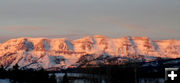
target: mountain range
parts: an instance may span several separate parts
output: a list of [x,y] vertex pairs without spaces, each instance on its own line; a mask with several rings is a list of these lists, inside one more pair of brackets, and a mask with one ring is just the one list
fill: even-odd
[[109,38],[105,36],[99,35],[96,35],[92,36],[86,36],[86,37],[74,40],[69,40],[65,38],[54,39],[42,38],[31,38],[27,37],[12,39],[0,44],[0,65],[4,65],[5,69],[10,69],[16,64],[18,64],[22,69],[24,68],[41,69],[39,68],[48,69],[58,68],[60,69],[73,68],[80,67],[95,66],[99,66],[107,64],[122,64],[132,62],[148,62],[155,61],[159,59],[173,59],[180,58],[180,40],[171,39],[169,40],[153,40],[147,37],[136,37],[128,36],[120,38]]

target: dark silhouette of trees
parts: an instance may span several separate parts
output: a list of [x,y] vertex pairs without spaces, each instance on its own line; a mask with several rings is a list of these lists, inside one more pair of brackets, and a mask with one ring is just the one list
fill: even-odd
[[49,72],[44,70],[45,69],[37,70],[30,69],[22,70],[20,69],[18,64],[17,64],[13,66],[13,68],[7,71],[5,70],[3,66],[0,66],[0,77],[1,79],[8,78],[9,78],[11,83],[58,83],[56,82],[56,78],[55,74],[53,74],[50,76],[49,77]]
[[6,72],[3,65],[1,65],[0,68],[0,78],[5,78],[6,76]]
[[16,64],[13,66],[13,70],[15,71],[18,71],[19,70],[19,66],[20,65]]
[[51,83],[57,83],[55,74],[53,73],[50,77],[49,79]]
[[3,71],[5,71],[3,64],[2,66],[1,64],[0,69],[1,73]]
[[65,72],[65,75],[63,77],[62,83],[69,83],[68,77],[67,76],[67,72]]

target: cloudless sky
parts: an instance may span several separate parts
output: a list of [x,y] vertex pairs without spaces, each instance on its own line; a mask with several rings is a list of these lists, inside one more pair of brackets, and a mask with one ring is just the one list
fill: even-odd
[[113,38],[121,37],[126,36],[147,36],[151,38],[156,40],[167,39],[180,39],[180,0],[0,0],[0,42],[3,42],[9,39],[14,38],[27,36],[25,37],[44,37],[53,38],[66,37],[71,39],[76,38],[82,37],[88,35],[94,35],[98,34],[107,36]]

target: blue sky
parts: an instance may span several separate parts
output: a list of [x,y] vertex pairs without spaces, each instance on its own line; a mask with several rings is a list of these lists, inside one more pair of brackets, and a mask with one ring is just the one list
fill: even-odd
[[27,37],[44,37],[53,38],[66,37],[70,39],[82,37],[88,35],[94,35],[98,34],[103,35],[114,38],[126,36],[147,36],[151,38],[156,40],[167,39],[180,39],[180,0],[0,0],[0,42],[2,42],[12,38],[22,37],[26,36]]

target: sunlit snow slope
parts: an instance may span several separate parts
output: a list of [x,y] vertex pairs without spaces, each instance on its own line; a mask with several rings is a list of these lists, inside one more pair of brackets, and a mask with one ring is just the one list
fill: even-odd
[[[84,63],[80,60],[86,61],[91,60],[91,64],[105,63],[103,64],[107,63],[106,59],[112,59],[116,57],[119,57],[114,60],[118,60],[122,62],[128,58],[130,58],[130,60],[135,59],[139,61],[150,61],[156,58],[156,57],[167,58],[179,58],[180,56],[180,41],[178,40],[162,40],[156,41],[152,40],[147,37],[131,37],[129,36],[121,38],[116,38],[114,39],[110,38],[100,35],[96,35],[94,36],[87,36],[83,38],[75,40],[68,40],[64,38],[58,39],[36,38],[22,38],[12,39],[6,42],[0,44],[0,65],[2,65],[7,69],[11,68],[16,64],[20,65],[21,68],[32,68],[36,69],[41,68],[47,69],[52,68],[62,68],[75,67],[80,65]],[[90,57],[88,56],[84,56],[86,55],[90,55]]]

